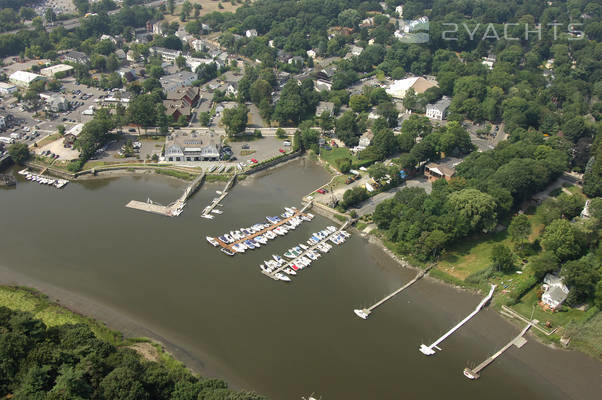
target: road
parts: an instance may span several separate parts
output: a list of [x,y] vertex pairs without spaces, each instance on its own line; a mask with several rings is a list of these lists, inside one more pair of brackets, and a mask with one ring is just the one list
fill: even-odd
[[432,192],[432,187],[431,182],[423,177],[418,178],[409,180],[404,184],[400,186],[390,189],[387,191],[379,193],[365,201],[356,211],[359,216],[362,216],[374,213],[376,206],[385,200],[389,199],[394,197],[397,192],[405,188],[415,187],[419,187],[424,189],[428,193]]

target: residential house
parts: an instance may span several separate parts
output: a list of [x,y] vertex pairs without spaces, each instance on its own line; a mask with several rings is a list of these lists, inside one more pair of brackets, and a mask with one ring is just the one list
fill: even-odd
[[441,120],[445,119],[447,112],[447,110],[451,103],[451,99],[447,96],[443,96],[443,98],[433,104],[428,104],[426,107],[426,116],[432,119]]
[[293,56],[288,60],[288,64],[299,63],[303,64],[304,60],[303,57],[299,56]]
[[112,42],[113,44],[117,44],[117,40],[112,36],[111,35],[103,34],[100,38],[101,42],[103,40],[108,40]]
[[89,58],[85,53],[77,51],[68,51],[63,57],[64,60],[70,62],[82,64],[88,64],[90,60],[89,59]]
[[360,25],[359,26],[363,28],[364,27],[371,27],[375,25],[374,17],[370,17],[361,21]]
[[315,59],[317,55],[315,51],[312,49],[306,51],[307,56],[313,59]]
[[184,56],[186,66],[190,68],[192,72],[193,71],[197,71],[196,70],[200,65],[209,64],[215,62],[211,59],[207,59],[197,58],[189,56]]
[[203,51],[204,48],[207,47],[203,40],[199,39],[195,39],[191,41],[191,47],[196,51]]
[[75,141],[82,131],[84,127],[84,123],[80,123],[75,125],[64,133],[64,143],[68,144],[72,144]]
[[137,78],[136,72],[133,68],[127,67],[122,67],[116,71],[123,80],[124,78],[127,82],[131,82],[136,80]]
[[399,18],[402,18],[403,16],[403,5],[399,5],[395,8],[395,12],[398,14]]
[[359,142],[358,147],[362,149],[369,147],[374,137],[374,135],[371,130],[367,130],[367,131],[363,133],[359,140]]
[[364,49],[361,47],[353,45],[351,45],[348,52],[345,56],[344,59],[350,59],[354,57],[358,56],[362,53]]
[[489,68],[488,69],[492,70],[494,65],[496,61],[496,57],[494,56],[489,56],[487,57],[483,57],[482,60],[482,64]]
[[133,63],[138,62],[143,60],[143,56],[133,50],[129,50],[126,55],[126,60]]
[[152,26],[152,33],[156,35],[164,35],[165,33],[164,27],[165,21],[157,21],[159,22],[155,22]]
[[115,54],[120,61],[121,61],[125,60],[127,56],[124,50],[122,49],[117,49],[115,52]]
[[544,278],[544,283],[542,287],[544,291],[541,298],[543,305],[548,308],[555,310],[559,308],[566,299],[568,297],[569,291],[568,287],[566,286],[561,278],[555,275],[550,274],[546,274]]
[[166,109],[166,114],[176,120],[183,116],[187,118],[192,114],[192,109],[200,99],[200,89],[197,87],[190,87],[169,91],[167,94],[167,98],[163,103]]
[[250,29],[245,32],[246,37],[248,38],[257,37],[258,35],[257,31],[254,29]]
[[334,103],[330,102],[320,101],[317,106],[315,116],[320,117],[324,111],[328,112],[330,116],[333,116],[334,110]]
[[28,87],[31,83],[42,80],[47,80],[44,76],[32,73],[27,71],[22,71],[20,70],[15,72],[9,76],[9,81],[15,85],[19,87],[24,87],[24,88]]
[[456,166],[463,160],[455,158],[449,157],[436,162],[431,162],[426,164],[424,174],[430,181],[434,181],[443,178],[449,181],[454,175]]
[[149,48],[149,50],[151,54],[153,54],[160,55],[164,61],[173,62],[177,57],[181,56],[182,52],[179,50],[174,50],[161,47],[154,46]]

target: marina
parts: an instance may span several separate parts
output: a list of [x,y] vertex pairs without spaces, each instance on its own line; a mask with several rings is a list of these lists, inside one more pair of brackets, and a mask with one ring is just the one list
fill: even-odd
[[26,169],[18,171],[19,174],[24,176],[27,180],[55,187],[59,189],[63,188],[63,187],[69,183],[69,181],[64,179],[54,178],[49,177],[42,174],[36,174],[32,173]]
[[199,189],[203,182],[205,176],[205,172],[196,177],[186,189],[182,195],[175,201],[167,206],[154,202],[149,198],[144,202],[133,200],[126,204],[126,207],[156,214],[173,217],[181,214],[186,204],[186,201]]
[[215,217],[211,214],[222,214],[221,210],[217,210],[216,207],[220,205],[221,201],[227,196],[230,190],[234,184],[237,176],[236,172],[232,177],[226,184],[224,188],[220,193],[218,191],[219,197],[213,199],[210,205],[206,207],[202,212],[201,217],[207,219],[212,219]]
[[432,268],[432,264],[425,269],[426,270],[421,271],[410,281],[403,286],[387,296],[382,299],[370,307],[362,309],[355,309],[354,312],[357,316],[363,319],[367,319],[373,310],[384,303],[403,291],[412,285],[424,276]]
[[435,350],[432,349],[442,350],[438,345],[451,335],[480,311],[491,298],[492,298],[496,285],[491,285],[490,291],[486,297],[478,304],[474,311],[434,342],[429,346],[422,344],[420,348],[419,348],[422,353],[429,356],[435,354]]
[[269,260],[260,266],[262,273],[275,280],[290,282],[291,280],[290,276],[295,276],[299,270],[307,267],[314,261],[318,259],[321,255],[329,252],[332,248],[328,241],[335,245],[339,245],[345,242],[351,235],[343,230],[349,225],[350,221],[347,221],[338,229],[333,226],[330,226],[323,230],[313,234],[307,242],[308,245],[300,244],[288,250],[283,256],[293,260],[288,262],[282,257],[277,255],[273,255],[273,260]]
[[503,353],[507,350],[513,345],[520,348],[528,341],[523,337],[530,328],[530,327],[538,323],[536,320],[532,320],[527,324],[519,334],[499,350],[495,353],[489,357],[473,369],[465,368],[463,374],[468,378],[474,380],[478,379],[480,376],[480,372],[490,364]]
[[237,253],[243,253],[247,250],[258,248],[262,245],[267,244],[268,240],[272,240],[279,236],[284,236],[288,231],[296,229],[303,221],[310,221],[314,218],[313,214],[304,212],[313,204],[309,203],[304,206],[302,210],[298,210],[294,207],[285,207],[285,212],[281,216],[282,218],[275,216],[266,218],[269,223],[257,223],[250,227],[229,232],[217,237],[206,236],[206,240],[215,247],[219,247],[222,252],[232,257]]

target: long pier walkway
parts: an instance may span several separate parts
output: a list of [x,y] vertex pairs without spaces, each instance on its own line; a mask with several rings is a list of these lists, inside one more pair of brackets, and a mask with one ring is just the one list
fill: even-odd
[[237,254],[236,250],[232,246],[234,245],[263,234],[268,231],[272,230],[286,223],[291,219],[297,216],[303,215],[313,204],[311,201],[300,210],[297,210],[291,217],[283,219],[277,223],[271,225],[267,228],[261,230],[245,237],[239,240],[229,243],[224,242],[218,238],[215,239],[221,247],[226,249],[235,254]]
[[425,269],[421,271],[410,281],[392,293],[388,295],[370,307],[362,309],[355,309],[354,312],[357,316],[363,319],[367,319],[373,310],[403,291],[412,285],[424,276],[432,268],[432,264]]
[[[316,249],[320,243],[326,242],[328,240],[332,237],[338,234],[348,226],[351,222],[351,220],[348,220],[336,231],[315,245],[310,247],[295,258],[299,258],[304,256],[311,251]],[[272,272],[267,272],[262,269],[262,273],[266,275],[275,280],[279,280],[276,278],[276,274],[287,268],[291,260],[282,266]]]
[[231,179],[227,182],[220,196],[212,201],[212,203],[203,210],[201,216],[202,217],[207,218],[205,217],[211,214],[211,213],[220,203],[228,194],[230,189],[234,184],[237,174],[235,173]]
[[523,337],[532,325],[536,324],[538,321],[530,321],[520,333],[499,350],[495,353],[489,357],[473,369],[465,368],[463,372],[466,377],[470,379],[478,379],[480,376],[480,371],[481,371],[490,364],[498,357],[507,350],[514,344],[517,348],[521,348],[526,342],[526,339]]
[[434,348],[441,350],[438,346],[443,341],[457,330],[463,325],[467,322],[483,308],[488,301],[492,298],[496,285],[491,285],[490,291],[486,297],[478,304],[474,311],[434,342],[429,346],[422,344],[420,350],[423,354],[427,355],[431,355],[435,354]]
[[166,206],[156,203],[149,199],[145,202],[133,200],[128,203],[126,207],[140,210],[166,216],[178,216],[182,211],[188,199],[198,190],[202,183],[206,173],[202,173],[191,183],[177,200]]

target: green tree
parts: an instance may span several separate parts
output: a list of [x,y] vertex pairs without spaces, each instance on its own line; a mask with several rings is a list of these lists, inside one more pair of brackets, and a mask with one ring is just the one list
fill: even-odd
[[575,227],[569,221],[562,219],[554,221],[546,227],[541,239],[541,243],[545,250],[551,251],[562,261],[578,258],[581,254],[582,248],[581,240],[578,238],[579,233]]
[[359,128],[357,124],[355,114],[351,111],[346,111],[341,117],[336,120],[336,124],[335,131],[338,138],[344,142],[347,146],[351,147],[357,145],[359,142]]
[[199,115],[199,120],[201,124],[201,125],[206,127],[209,126],[210,122],[210,113],[208,112],[201,112]]
[[528,218],[525,214],[519,214],[513,218],[508,228],[508,231],[511,237],[511,240],[522,248],[523,244],[528,238],[531,232],[531,225]]
[[240,104],[235,108],[223,110],[222,123],[225,127],[226,131],[229,136],[234,136],[244,132],[246,128],[248,120],[248,107],[244,104]]
[[509,248],[504,245],[500,244],[496,244],[493,248],[490,260],[494,269],[501,272],[507,273],[513,271],[515,267],[512,253]]
[[549,251],[544,251],[532,260],[530,261],[529,266],[537,280],[542,280],[546,274],[555,272],[559,269],[560,265],[559,261],[553,252]]
[[286,139],[288,137],[285,130],[281,128],[278,128],[276,131],[276,137],[280,139]]
[[22,165],[30,158],[30,154],[28,146],[24,143],[15,143],[8,146],[8,152],[14,162],[18,164]]
[[470,231],[480,230],[487,231],[491,231],[495,226],[497,222],[497,207],[495,201],[492,196],[473,188],[467,188],[450,194],[448,198],[448,203],[452,211],[456,210],[462,218],[464,218],[468,223]]
[[561,275],[564,279],[564,282],[570,290],[567,302],[572,305],[576,305],[583,301],[592,298],[596,290],[596,286],[600,278],[600,265],[593,255],[582,258],[578,260],[569,261],[564,264],[561,270]]
[[351,107],[353,111],[358,113],[369,110],[370,109],[370,105],[369,100],[365,95],[361,94],[357,95],[354,95],[350,96],[349,102],[349,106]]

